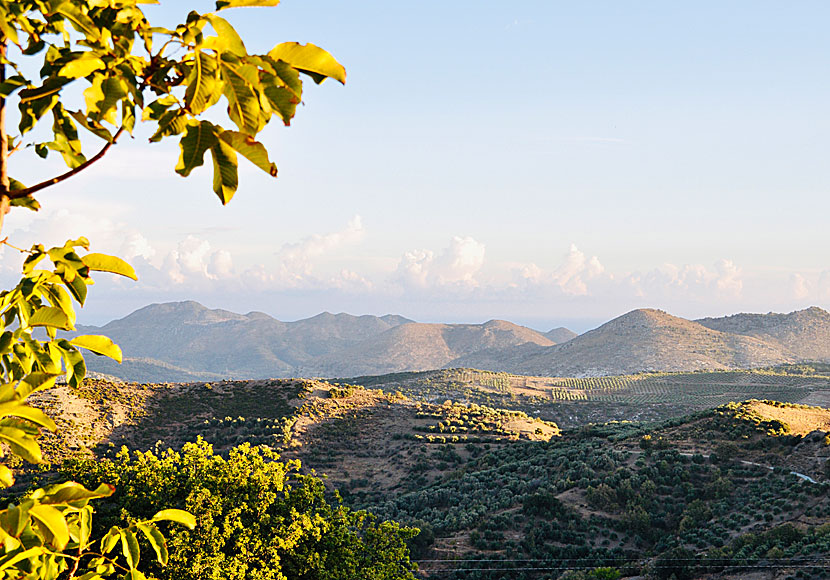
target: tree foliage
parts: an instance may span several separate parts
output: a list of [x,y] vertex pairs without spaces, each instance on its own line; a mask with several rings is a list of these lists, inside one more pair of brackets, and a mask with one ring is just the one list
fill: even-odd
[[[319,83],[329,77],[345,83],[345,70],[327,52],[311,44],[280,43],[264,55],[250,55],[237,31],[218,12],[233,7],[277,5],[279,0],[217,0],[215,11],[204,15],[191,11],[185,22],[170,28],[152,26],[139,5],[159,3],[154,0],[0,0],[0,226],[12,206],[40,209],[34,195],[73,176],[101,159],[125,132],[132,134],[139,119],[153,125],[152,143],[171,137],[179,140],[180,155],[174,170],[186,178],[210,152],[213,168],[213,189],[224,205],[238,189],[238,159],[240,155],[273,177],[278,170],[257,136],[275,115],[288,126],[302,97],[301,73]],[[84,306],[91,271],[106,271],[135,279],[134,269],[116,257],[78,251],[90,248],[86,239],[81,238],[48,250],[39,244],[24,252],[23,277],[14,289],[0,293],[0,449],[32,463],[43,461],[37,440],[43,428],[55,430],[53,419],[26,402],[31,393],[53,387],[57,376],[65,375],[70,386],[77,386],[87,372],[80,348],[121,361],[121,350],[104,336],[77,336],[71,340],[59,337],[58,330],[75,330],[74,303]],[[142,579],[140,542],[148,543],[160,565],[168,561],[167,542],[155,522],[169,520],[192,528],[195,522],[187,511],[166,509],[115,525],[100,540],[92,541],[92,508],[88,502],[112,495],[112,487],[103,484],[93,489],[69,483],[35,491],[0,512],[0,577],[53,579],[61,575],[92,580],[118,573],[133,579]],[[28,148],[43,159],[56,152],[69,169],[61,174],[28,186],[10,175],[10,156]],[[19,120],[16,133],[9,134],[7,119],[11,100],[16,100]],[[11,468],[0,463],[0,486],[9,487],[15,482]],[[223,102],[228,123],[218,123],[213,112]],[[89,141],[99,142],[90,154]]]
[[[265,54],[249,54],[241,37],[219,12],[237,6],[276,6],[276,0],[219,0],[215,12],[204,14],[191,11],[185,22],[171,28],[152,26],[138,5],[154,2],[135,0],[8,0],[0,2],[0,24],[5,66],[13,72],[0,81],[0,98],[17,97],[20,117],[17,134],[8,136],[10,151],[29,146],[43,158],[54,152],[60,154],[70,171],[29,187],[10,177],[7,195],[12,204],[38,208],[32,196],[42,189],[67,178],[98,160],[124,132],[132,133],[138,119],[153,125],[152,143],[171,137],[179,140],[180,154],[175,171],[185,177],[204,163],[205,154],[210,152],[213,168],[213,189],[224,205],[238,189],[238,155],[274,177],[278,170],[257,136],[274,116],[288,126],[303,95],[302,73],[319,83],[329,77],[345,83],[345,70],[328,52],[312,44],[279,43]],[[204,117],[218,103],[225,103],[229,128]],[[65,94],[81,82],[83,107],[71,110]],[[89,157],[82,146],[81,131],[102,142],[99,151]],[[38,124],[51,121],[47,139],[23,143]],[[39,79],[25,73],[34,68],[27,60],[35,60],[39,67]],[[19,59],[10,59],[11,45],[19,51]]]
[[73,462],[66,465],[67,475],[91,486],[106,482],[114,483],[116,492],[102,504],[100,512],[106,523],[116,525],[147,517],[165,505],[175,505],[194,514],[200,524],[193,530],[175,529],[169,536],[170,561],[164,569],[153,570],[161,579],[284,579],[343,580],[357,578],[387,580],[413,578],[405,541],[418,533],[415,529],[402,528],[393,522],[379,522],[367,512],[354,512],[341,505],[326,502],[323,482],[317,477],[299,474],[299,462],[281,462],[278,455],[268,448],[243,445],[231,450],[227,459],[214,454],[211,445],[201,441],[185,445],[179,453],[172,450],[130,454],[125,448],[114,460]]

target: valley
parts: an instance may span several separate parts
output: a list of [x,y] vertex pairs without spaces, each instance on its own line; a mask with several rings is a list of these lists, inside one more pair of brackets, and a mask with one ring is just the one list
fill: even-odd
[[824,365],[788,365],[757,371],[666,373],[587,378],[531,377],[469,369],[451,369],[332,380],[280,379],[151,384],[88,380],[78,391],[63,387],[40,394],[40,404],[57,417],[62,437],[47,438],[45,448],[54,465],[67,458],[116,457],[122,445],[138,450],[175,448],[202,437],[221,454],[246,443],[270,446],[285,459],[298,459],[306,472],[325,476],[329,491],[338,490],[345,503],[422,530],[409,544],[421,577],[469,579],[580,577],[597,573],[664,578],[745,578],[751,570],[765,578],[824,577],[824,561],[830,557],[830,440],[830,410],[814,405],[830,395],[830,378]]

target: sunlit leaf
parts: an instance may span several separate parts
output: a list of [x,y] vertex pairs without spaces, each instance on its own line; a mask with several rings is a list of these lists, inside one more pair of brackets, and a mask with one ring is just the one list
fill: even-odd
[[136,273],[132,266],[122,259],[117,257],[98,253],[91,253],[82,257],[82,261],[90,270],[106,272],[117,274],[137,281]]
[[280,0],[216,0],[216,9],[220,10],[228,8],[250,6],[259,6],[263,7],[272,6],[277,6],[280,2]]
[[42,326],[47,326],[57,328],[64,330],[72,330],[73,326],[69,318],[62,309],[53,307],[44,307],[35,311],[33,315],[29,318],[28,325],[33,327]]
[[39,523],[42,530],[49,530],[47,535],[51,536],[50,542],[56,548],[60,550],[64,549],[69,540],[69,530],[65,519],[60,511],[53,507],[48,505],[36,505],[29,509],[30,516]]
[[277,166],[270,161],[266,147],[252,137],[243,133],[232,131],[224,131],[218,137],[226,143],[256,166],[272,176],[277,177]]
[[217,140],[211,150],[214,168],[213,189],[224,205],[228,203],[235,193],[238,187],[238,163],[236,153],[228,144],[221,140]]
[[193,169],[203,165],[205,152],[216,144],[216,139],[217,127],[208,121],[202,121],[197,124],[188,125],[185,134],[180,141],[180,149],[181,151],[178,163],[176,167],[176,172],[183,176],[188,176]]
[[97,335],[84,335],[73,338],[70,342],[73,346],[84,348],[97,354],[109,357],[119,363],[122,363],[122,350],[112,340],[105,336]]
[[184,510],[176,509],[166,509],[156,513],[153,517],[151,521],[172,521],[183,525],[189,529],[194,529],[196,524],[196,520],[193,514]]
[[137,525],[137,527],[144,535],[154,550],[158,561],[162,565],[166,565],[169,557],[166,540],[164,536],[155,525],[151,524],[142,523]]
[[268,54],[271,58],[282,60],[299,70],[308,74],[319,84],[326,78],[332,78],[344,84],[346,80],[346,72],[344,67],[338,63],[330,53],[310,43],[304,45],[294,42],[288,42],[277,45]]

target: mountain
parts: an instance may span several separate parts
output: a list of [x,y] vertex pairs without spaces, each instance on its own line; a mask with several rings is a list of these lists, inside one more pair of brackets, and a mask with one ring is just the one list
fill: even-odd
[[652,371],[685,371],[752,368],[799,362],[830,362],[830,313],[815,307],[787,314],[744,314],[691,321],[654,309],[637,309],[579,336],[565,328],[556,328],[544,334],[506,321],[494,320],[481,324],[422,324],[397,315],[375,316],[324,313],[296,322],[283,322],[259,311],[246,314],[210,309],[191,301],[150,305],[102,327],[80,327],[78,332],[106,334],[122,347],[126,358],[122,366],[100,357],[87,357],[90,370],[134,381],[148,382],[312,376],[343,377],[448,368],[473,368],[535,376],[595,376],[629,374]]
[[[646,371],[685,371],[707,369],[749,368],[797,361],[801,358],[779,342],[771,339],[719,331],[694,322],[652,309],[639,309],[628,313],[565,343],[542,349],[522,348],[505,350],[495,357],[489,352],[488,369],[530,375],[553,376],[594,376],[636,373]],[[481,368],[482,352],[456,361],[461,366]]]
[[780,344],[796,357],[803,360],[818,361],[830,360],[830,313],[818,307],[813,307],[786,314],[771,313],[767,314],[751,314],[743,313],[720,318],[707,318],[696,320],[699,324],[714,330],[753,337],[763,340]]
[[556,344],[560,344],[568,341],[578,336],[578,334],[564,327],[559,327],[553,329],[546,333],[544,333],[544,336]]
[[495,349],[500,350],[527,344],[543,346],[551,346],[553,342],[531,329],[500,320],[492,320],[483,324],[437,324],[415,323],[400,325],[388,331],[360,342],[347,349],[335,352],[315,360],[313,369],[317,369],[317,374],[324,376],[350,376],[421,370],[458,366],[455,361],[473,353]]
[[314,317],[294,322],[283,322],[261,312],[244,314],[208,309],[195,301],[150,305],[101,327],[81,326],[77,332],[85,334],[105,334],[121,346],[126,358],[121,366],[101,357],[87,357],[90,370],[134,381],[151,382],[245,378],[308,376],[349,376],[442,367],[461,357],[483,349],[503,349],[525,343],[549,346],[554,343],[536,331],[504,321],[459,325],[418,323],[397,315],[377,316],[322,313]]

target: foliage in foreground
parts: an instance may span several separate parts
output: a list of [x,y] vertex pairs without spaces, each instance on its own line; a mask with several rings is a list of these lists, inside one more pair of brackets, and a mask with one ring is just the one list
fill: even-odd
[[196,515],[198,525],[193,531],[173,530],[168,539],[170,558],[166,567],[151,570],[159,579],[239,579],[278,580],[282,579],[335,580],[361,578],[372,580],[413,579],[406,541],[417,534],[417,529],[403,528],[394,522],[379,522],[370,514],[330,503],[325,499],[323,482],[317,477],[299,474],[299,462],[283,463],[269,448],[244,445],[231,450],[227,459],[213,453],[212,447],[202,440],[185,445],[179,453],[171,450],[130,454],[125,448],[114,460],[85,460],[69,462],[63,467],[67,475],[88,485],[106,481],[113,483],[117,491],[100,505],[100,516],[106,524],[121,524],[146,517],[162,506],[174,505]]

